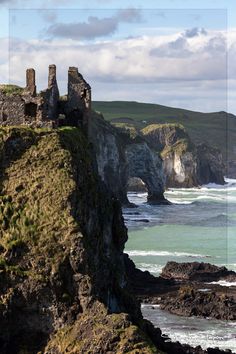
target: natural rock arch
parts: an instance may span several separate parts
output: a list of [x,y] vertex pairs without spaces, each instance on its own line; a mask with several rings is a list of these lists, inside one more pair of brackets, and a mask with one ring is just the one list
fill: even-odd
[[128,178],[136,177],[140,178],[145,184],[147,189],[148,194],[147,198],[148,202],[155,203],[160,203],[165,201],[163,194],[164,176],[162,166],[162,161],[158,154],[150,149],[146,142],[140,142],[127,145],[126,144],[125,153],[128,167],[127,182],[128,185]]
[[93,112],[89,133],[89,138],[93,145],[96,156],[96,163],[98,168],[98,172],[102,180],[120,201],[124,205],[129,205],[127,194],[127,188],[129,177],[140,177],[147,186],[148,194],[148,202],[153,203],[166,203],[164,196],[164,177],[162,161],[158,154],[149,147],[142,137],[133,140],[129,135],[114,127],[104,120],[101,114]]

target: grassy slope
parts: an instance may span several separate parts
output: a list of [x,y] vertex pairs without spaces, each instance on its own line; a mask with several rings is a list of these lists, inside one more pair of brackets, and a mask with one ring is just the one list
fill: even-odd
[[113,123],[128,123],[133,125],[138,128],[142,128],[150,124],[157,123],[180,123],[184,126],[194,142],[205,142],[215,147],[220,148],[225,158],[227,154],[227,145],[228,147],[228,160],[236,160],[236,118],[234,115],[228,114],[228,123],[226,112],[201,113],[182,109],[153,104],[123,101],[106,102],[102,101],[93,101],[93,109],[102,112],[105,118]]

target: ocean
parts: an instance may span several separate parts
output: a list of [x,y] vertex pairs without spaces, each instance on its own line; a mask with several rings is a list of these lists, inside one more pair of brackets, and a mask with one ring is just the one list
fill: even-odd
[[[165,197],[174,204],[170,205],[150,205],[146,203],[147,197],[146,193],[128,193],[128,199],[139,207],[132,209],[124,209],[123,213],[128,230],[129,237],[125,249],[140,270],[147,270],[154,275],[159,275],[163,267],[168,261],[187,262],[195,261],[212,263],[220,266],[224,265],[229,269],[236,270],[236,180],[226,178],[226,184],[222,186],[211,184],[198,188],[184,189],[170,189],[165,193]],[[188,343],[195,346],[200,344],[204,348],[217,346],[223,349],[230,349],[236,353],[236,323],[206,319],[193,319],[172,315],[153,306],[143,305],[142,309],[144,317],[149,319],[174,340],[178,340],[183,343]],[[223,283],[228,286],[231,284]]]

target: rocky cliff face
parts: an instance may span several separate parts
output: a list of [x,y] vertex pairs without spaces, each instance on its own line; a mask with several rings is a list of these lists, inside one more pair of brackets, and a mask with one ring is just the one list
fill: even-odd
[[[0,131],[0,285],[0,346],[2,354],[31,353],[59,354],[66,353],[141,353],[145,354],[158,353],[187,353],[206,354],[200,347],[193,348],[164,340],[159,329],[155,329],[149,322],[142,319],[139,305],[130,294],[125,271],[123,250],[127,235],[122,216],[120,204],[111,194],[97,173],[94,155],[87,140],[78,128],[66,128],[58,130],[19,128],[0,128]],[[211,353],[222,353],[214,349]]]
[[141,132],[151,147],[160,153],[163,160],[163,164],[167,187],[192,187],[204,184],[211,183],[224,184],[224,179],[223,174],[225,169],[221,153],[218,150],[203,144],[195,146],[191,141],[183,126],[176,124],[154,124],[144,128]]
[[139,136],[132,136],[129,131],[125,131],[117,129],[104,120],[102,116],[94,112],[91,120],[91,124],[89,134],[89,138],[93,145],[96,152],[96,157],[99,175],[108,187],[119,199],[124,204],[128,204],[127,195],[128,182],[130,177],[138,177],[142,179],[147,188],[149,201],[159,203],[165,202],[164,195],[164,177],[162,161],[158,154],[150,148],[145,140]]
[[153,151],[150,148],[144,140],[139,142],[130,144],[127,144],[125,151],[126,156],[128,163],[128,173],[129,177],[138,177],[145,183],[148,193],[148,202],[159,203],[166,201],[163,196],[164,184],[164,175],[162,166],[162,162],[159,156]]
[[[23,128],[1,128],[0,133],[0,169],[1,173],[0,222],[0,343],[1,353],[19,353],[23,351],[29,353],[63,353],[67,352],[82,353],[87,352],[94,353],[121,352],[138,348],[144,353],[155,352],[150,341],[134,323],[142,322],[139,308],[126,293],[125,287],[126,283],[123,262],[123,250],[127,235],[122,216],[119,202],[111,197],[110,193],[100,181],[93,163],[93,156],[86,140],[77,128],[66,128],[58,131],[34,130]],[[130,313],[129,317],[121,312]]]

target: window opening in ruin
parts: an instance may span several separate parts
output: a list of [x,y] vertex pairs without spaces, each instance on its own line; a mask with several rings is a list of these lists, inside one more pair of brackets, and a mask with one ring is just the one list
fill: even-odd
[[31,117],[36,117],[37,111],[37,104],[31,102],[26,104],[25,105],[25,115]]

